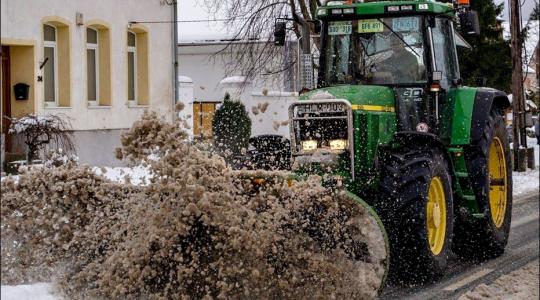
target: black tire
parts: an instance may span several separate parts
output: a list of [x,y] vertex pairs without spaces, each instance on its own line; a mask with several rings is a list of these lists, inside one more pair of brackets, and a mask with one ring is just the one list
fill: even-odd
[[[467,214],[457,214],[455,227],[454,244],[453,250],[459,256],[466,259],[481,260],[493,258],[503,254],[507,243],[510,229],[512,210],[512,169],[508,136],[501,110],[493,107],[484,128],[482,138],[475,144],[465,148],[465,156],[468,172],[472,180],[471,184],[480,211],[483,216],[479,217],[473,217]],[[490,182],[488,166],[490,145],[496,137],[502,144],[506,164],[507,188],[506,207],[502,225],[496,226],[491,214],[490,204]]]
[[[381,170],[380,193],[375,206],[387,230],[390,241],[391,256],[390,277],[395,280],[421,282],[427,282],[439,279],[444,273],[451,248],[453,228],[453,204],[451,178],[448,165],[444,154],[436,149],[418,149],[404,148],[399,151],[383,156],[379,164]],[[446,214],[446,226],[442,250],[436,254],[432,251],[428,240],[427,215],[428,192],[432,181],[434,177],[439,177],[444,189]]]

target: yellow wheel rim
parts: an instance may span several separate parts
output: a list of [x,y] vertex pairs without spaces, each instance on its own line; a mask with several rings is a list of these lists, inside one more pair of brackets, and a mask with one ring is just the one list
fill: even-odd
[[502,144],[499,138],[495,137],[492,141],[490,146],[488,167],[489,171],[489,201],[492,220],[496,227],[500,228],[504,221],[507,202],[507,196],[508,186],[506,164],[505,156]]
[[428,200],[426,209],[427,215],[427,223],[428,239],[431,251],[434,255],[438,255],[442,250],[445,242],[446,224],[446,219],[447,215],[446,208],[446,201],[443,183],[439,177],[434,177],[431,181],[428,193]]

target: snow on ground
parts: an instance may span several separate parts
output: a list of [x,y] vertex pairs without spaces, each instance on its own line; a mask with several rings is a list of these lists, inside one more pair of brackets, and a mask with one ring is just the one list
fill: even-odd
[[36,283],[34,284],[11,286],[1,286],[0,299],[5,300],[58,300],[63,299],[53,294],[53,289],[51,285],[46,283]]
[[535,190],[538,192],[539,188],[539,170],[538,165],[535,170],[530,170],[530,169],[525,172],[513,172],[513,195],[518,196],[523,195]]
[[[150,170],[146,167],[142,166],[138,166],[134,167],[93,167],[92,170],[98,175],[102,175],[108,179],[115,182],[124,183],[130,182],[131,184],[138,185],[146,185],[152,177]],[[7,175],[16,180],[14,181],[18,181],[19,175]],[[6,176],[2,176],[1,181],[8,177]]]
[[127,182],[128,178],[131,183],[135,185],[146,185],[152,177],[152,175],[147,167],[141,166],[136,166],[134,167],[94,167],[93,170],[97,175],[102,175],[111,181],[115,181],[121,183]]
[[490,284],[481,284],[477,286],[472,290],[464,294],[457,299],[461,300],[500,299],[539,299],[539,261],[536,260],[523,267],[508,274],[502,275]]
[[540,152],[539,145],[537,145],[536,139],[531,138],[527,138],[528,147],[534,147],[535,155],[535,161],[536,167],[534,171],[529,169],[525,172],[513,172],[513,192],[514,196],[518,196],[526,194],[534,190],[539,191],[539,186]]

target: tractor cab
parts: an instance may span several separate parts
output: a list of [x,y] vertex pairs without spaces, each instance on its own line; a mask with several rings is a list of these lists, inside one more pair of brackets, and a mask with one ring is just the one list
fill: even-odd
[[334,6],[340,1],[330,1],[329,5],[318,10],[318,16],[322,22],[320,66],[318,77],[318,87],[322,88],[344,85],[373,85],[391,88],[395,91],[395,107],[398,114],[398,130],[407,131],[419,129],[433,133],[437,133],[441,101],[450,89],[461,84],[456,47],[467,45],[465,41],[455,30],[453,20],[455,11],[453,5],[449,3],[423,2],[416,1],[402,2],[376,2]]

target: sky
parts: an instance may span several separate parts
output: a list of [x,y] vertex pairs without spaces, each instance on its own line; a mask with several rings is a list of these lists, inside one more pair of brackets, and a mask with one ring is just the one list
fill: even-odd
[[[225,33],[220,33],[222,22],[217,22],[212,21],[208,22],[197,22],[179,23],[179,38],[180,42],[186,41],[207,39],[211,39],[214,37],[223,36]],[[203,4],[203,0],[178,0],[178,17],[179,21],[208,20],[214,19],[214,16],[209,14]],[[213,0],[217,2],[221,0]]]
[[[533,9],[535,4],[533,0],[521,0],[523,4],[522,9],[522,18],[525,22],[529,17]],[[505,20],[509,20],[508,13],[509,0],[495,0],[495,3],[499,4],[504,2],[505,4],[505,9],[502,16]],[[191,0],[183,0],[186,1],[193,1]],[[473,0],[472,0],[470,1],[475,1]]]

